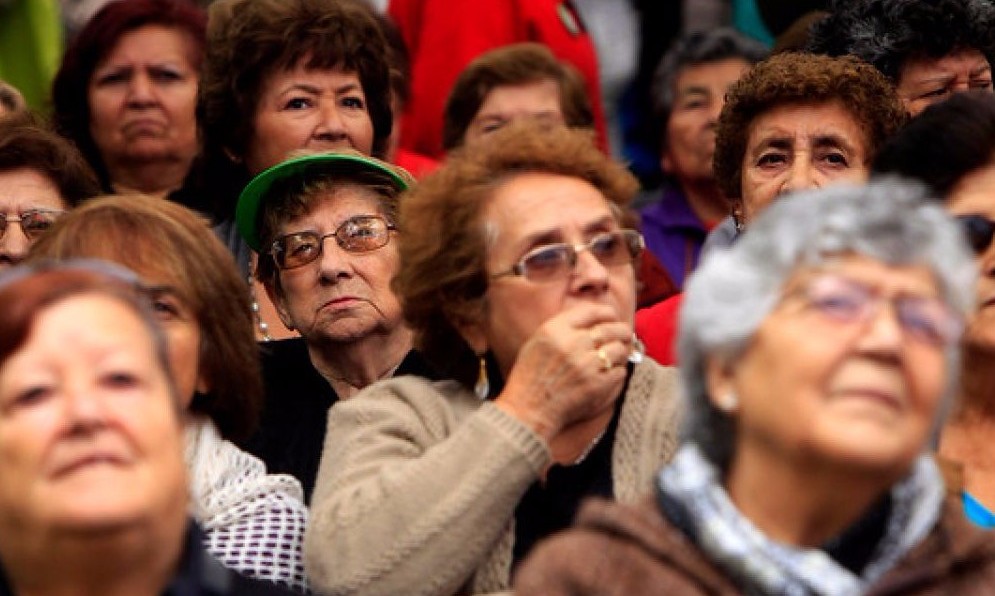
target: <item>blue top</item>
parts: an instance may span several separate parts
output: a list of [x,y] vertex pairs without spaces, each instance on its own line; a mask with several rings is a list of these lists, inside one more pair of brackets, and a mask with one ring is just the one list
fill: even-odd
[[641,225],[647,248],[662,264],[673,281],[679,288],[683,287],[685,278],[697,265],[702,245],[708,232],[704,224],[692,210],[684,194],[677,188],[667,188],[663,193],[660,201],[641,210]]
[[965,515],[971,522],[980,527],[987,529],[995,528],[995,515],[965,490],[962,494],[962,501]]

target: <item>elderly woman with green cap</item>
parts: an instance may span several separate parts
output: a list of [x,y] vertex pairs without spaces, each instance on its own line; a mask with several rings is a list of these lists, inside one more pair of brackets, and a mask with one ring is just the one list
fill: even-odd
[[267,392],[260,430],[245,446],[265,461],[270,471],[294,474],[303,484],[308,499],[314,485],[323,446],[327,411],[337,400],[350,398],[372,382],[399,374],[430,374],[422,360],[412,350],[412,334],[403,319],[401,307],[389,284],[399,266],[395,225],[399,194],[412,184],[407,172],[379,160],[354,153],[319,153],[295,156],[257,175],[241,194],[236,211],[237,227],[249,246],[260,254],[256,275],[264,285],[284,325],[299,332],[302,338],[264,345],[263,362]]

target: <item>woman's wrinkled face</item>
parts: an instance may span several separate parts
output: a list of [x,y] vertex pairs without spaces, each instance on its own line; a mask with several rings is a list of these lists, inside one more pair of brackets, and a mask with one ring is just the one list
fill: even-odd
[[275,71],[263,79],[253,120],[253,131],[245,152],[245,163],[250,173],[254,175],[285,160],[292,151],[303,149],[318,151],[351,150],[367,155],[372,153],[374,137],[373,124],[368,110],[366,97],[358,74],[337,69],[309,69],[305,67],[309,59],[306,55],[293,69]]
[[151,334],[135,312],[117,298],[93,293],[69,297],[47,307],[36,316],[24,345],[0,366],[0,527],[34,527],[38,531],[87,532],[115,529],[172,511],[185,494],[185,469],[182,451],[182,429],[165,370],[158,363]]
[[860,123],[839,100],[824,103],[779,105],[756,117],[750,126],[741,170],[742,218],[748,223],[782,194],[823,187],[836,182],[865,182],[868,176],[870,156],[865,134]]
[[[965,336],[967,341],[989,349],[995,349],[995,247],[991,243],[976,256],[979,272],[976,295],[977,299],[977,307],[968,323]],[[946,203],[947,210],[954,216],[978,215],[995,222],[995,164],[990,164],[963,177],[949,193]]]
[[267,288],[284,324],[300,332],[309,342],[322,344],[355,342],[373,334],[390,335],[403,328],[403,315],[399,301],[389,286],[399,267],[399,256],[394,232],[390,232],[384,245],[369,251],[353,252],[341,247],[333,234],[361,218],[369,216],[383,216],[378,195],[370,189],[357,185],[346,185],[326,192],[314,200],[308,212],[281,225],[276,235],[280,237],[308,231],[320,237],[320,254],[311,262],[279,272],[279,288]]
[[976,89],[992,91],[993,85],[991,66],[983,54],[975,49],[963,49],[939,58],[919,58],[907,60],[901,69],[896,90],[911,116],[915,116],[931,105],[942,101],[954,93]]
[[[527,253],[544,246],[559,243],[575,246],[582,245],[601,235],[619,230],[620,226],[604,195],[590,183],[575,177],[536,172],[517,174],[496,188],[483,210],[482,223],[489,244],[484,266],[491,276],[512,269]],[[632,263],[605,266],[587,250],[578,252],[576,264],[564,276],[542,281],[534,281],[518,275],[506,275],[490,279],[486,295],[486,305],[480,329],[502,369],[509,370],[523,344],[550,318],[569,309],[586,304],[604,304],[613,307],[618,321],[633,324],[635,304],[635,272]]]
[[949,315],[931,273],[923,267],[895,267],[861,256],[846,256],[818,268],[803,268],[787,281],[780,302],[759,326],[742,355],[730,366],[709,362],[709,393],[719,408],[732,391],[739,403],[731,412],[738,430],[733,458],[754,458],[750,461],[805,466],[841,465],[864,471],[901,475],[926,446],[931,431],[935,426],[947,380],[945,357],[946,344],[938,345],[926,331],[937,312]]
[[59,214],[68,208],[58,188],[48,177],[33,169],[23,168],[0,172],[0,213],[8,220],[0,235],[0,270],[15,265],[24,259],[31,245]]
[[117,44],[95,68],[88,86],[88,96],[90,108],[90,134],[107,164],[140,164],[150,160],[167,159],[191,159],[198,149],[195,110],[199,74],[195,65],[196,46],[190,36],[181,30],[159,25],[146,25],[123,34]]

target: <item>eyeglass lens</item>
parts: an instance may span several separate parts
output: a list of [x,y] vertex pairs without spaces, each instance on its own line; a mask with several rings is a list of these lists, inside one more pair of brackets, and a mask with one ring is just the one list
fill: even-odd
[[312,262],[321,256],[325,238],[334,237],[338,245],[345,251],[358,253],[371,251],[386,245],[389,238],[389,231],[394,228],[379,216],[358,216],[343,222],[333,233],[322,236],[310,231],[300,232],[281,237],[273,243],[271,252],[278,267],[282,269],[288,269],[302,266]]
[[[827,276],[818,279],[809,285],[807,295],[809,303],[821,313],[841,322],[863,322],[876,314],[878,306],[882,300],[872,289],[857,282],[834,276]],[[933,345],[943,345],[956,338],[958,331],[955,318],[941,301],[931,297],[899,295],[891,299],[899,325],[909,337]]]
[[532,281],[542,281],[554,279],[568,274],[576,264],[579,250],[588,250],[604,267],[631,263],[639,254],[642,248],[642,239],[638,232],[631,230],[623,230],[597,236],[579,249],[571,244],[556,244],[538,248],[525,256],[515,268],[513,272]]
[[8,226],[12,223],[16,223],[20,225],[25,235],[30,239],[34,240],[54,224],[61,212],[45,210],[30,210],[24,212],[19,216],[0,214],[0,237],[7,233]]

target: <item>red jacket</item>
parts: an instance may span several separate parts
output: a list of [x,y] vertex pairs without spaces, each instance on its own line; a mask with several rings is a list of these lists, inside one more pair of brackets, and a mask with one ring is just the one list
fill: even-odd
[[589,35],[580,23],[579,15],[566,0],[390,0],[388,11],[398,27],[411,55],[411,94],[402,119],[401,147],[432,157],[441,158],[443,154],[441,139],[444,105],[457,76],[474,58],[487,51],[513,43],[531,41],[543,43],[560,59],[575,66],[584,77],[594,113],[596,129],[603,148],[608,149],[595,48]]
[[675,344],[678,332],[679,315],[683,297],[682,293],[673,296],[648,308],[641,309],[636,312],[635,325],[636,334],[645,346],[646,354],[661,364],[667,366],[673,365],[677,363]]

